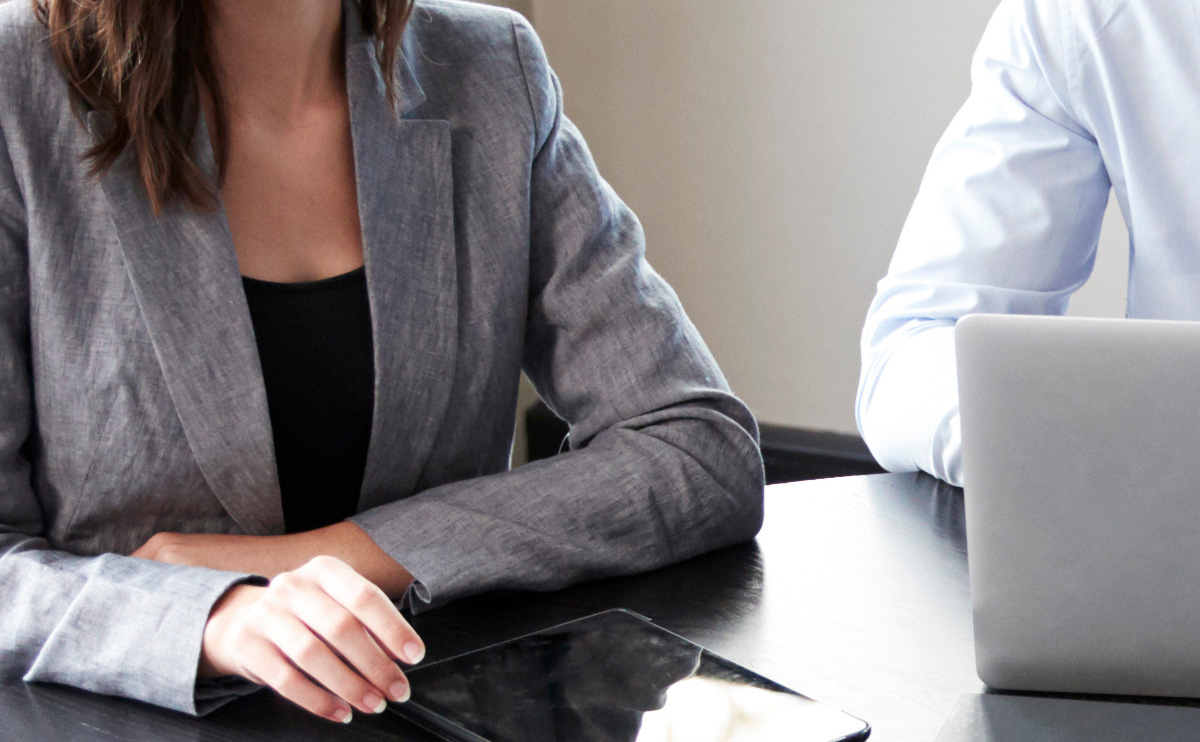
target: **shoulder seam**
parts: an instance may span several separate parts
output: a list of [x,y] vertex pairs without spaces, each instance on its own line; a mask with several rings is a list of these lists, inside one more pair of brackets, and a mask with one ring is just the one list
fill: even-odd
[[510,25],[513,37],[518,65],[521,72],[534,130],[534,149],[542,140],[539,118],[533,100],[532,90],[527,72],[521,39],[517,27],[518,14],[510,10],[509,15]]

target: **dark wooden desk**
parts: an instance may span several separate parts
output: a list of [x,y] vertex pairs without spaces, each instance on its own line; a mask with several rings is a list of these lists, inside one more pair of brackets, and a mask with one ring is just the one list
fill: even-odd
[[[596,582],[549,595],[490,595],[419,616],[414,622],[434,660],[608,608],[625,606],[769,677],[869,720],[881,742],[931,742],[962,693],[983,690],[974,668],[961,493],[921,475],[880,475],[772,486],[768,491],[766,526],[757,541],[640,577]],[[200,721],[120,699],[103,698],[65,688],[19,684],[0,689],[0,740],[30,740],[163,742],[169,740],[212,742],[429,739],[391,716],[365,718],[359,714],[347,728],[310,718],[265,692],[237,702]]]

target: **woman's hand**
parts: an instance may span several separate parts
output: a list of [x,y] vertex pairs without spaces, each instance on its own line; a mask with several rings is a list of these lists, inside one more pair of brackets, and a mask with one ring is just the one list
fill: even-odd
[[416,664],[424,657],[424,645],[382,590],[336,558],[321,555],[299,568],[276,576],[268,588],[244,585],[232,588],[216,605],[205,628],[200,671],[202,676],[240,675],[255,683],[269,686],[291,701],[314,714],[333,721],[348,723],[352,715],[351,707],[367,713],[380,713],[386,706],[385,699],[404,702],[410,695],[407,680],[395,661]]
[[278,575],[297,569],[317,556],[333,556],[343,561],[395,599],[403,595],[413,581],[412,575],[386,553],[358,526],[348,521],[309,532],[280,536],[158,533],[134,552],[131,556],[172,564],[254,574],[271,579]]

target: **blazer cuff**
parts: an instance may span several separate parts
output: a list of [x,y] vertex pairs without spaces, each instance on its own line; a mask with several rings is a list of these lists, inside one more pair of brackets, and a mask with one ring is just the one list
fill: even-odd
[[349,520],[364,530],[380,548],[413,575],[414,581],[398,602],[400,606],[415,615],[473,592],[481,577],[471,555],[462,552],[462,542],[448,537],[451,533],[467,531],[466,524],[453,522],[455,510],[440,502],[425,498],[410,498],[377,507],[354,516]]
[[427,587],[421,579],[414,576],[414,580],[408,589],[398,602],[399,607],[403,610],[407,610],[414,615],[422,612],[432,606],[432,595]]
[[[83,591],[103,591],[95,596],[80,594],[71,606],[71,615],[65,616],[24,678],[28,682],[47,682],[68,685],[93,692],[133,699],[193,715],[202,715],[254,689],[247,684],[197,682],[204,630],[214,605],[229,589],[240,584],[267,584],[264,578],[251,575],[138,561],[137,569],[125,563],[125,581],[89,580]],[[100,559],[126,560],[131,558],[108,555]]]

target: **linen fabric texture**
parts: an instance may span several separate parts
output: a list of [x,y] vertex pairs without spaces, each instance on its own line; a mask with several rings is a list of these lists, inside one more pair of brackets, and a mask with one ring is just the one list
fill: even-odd
[[[421,0],[402,42],[395,111],[388,107],[374,53],[353,3],[346,3],[346,64],[360,211],[375,344],[376,402],[357,524],[419,580],[405,599],[413,612],[492,589],[552,590],[576,581],[650,569],[753,537],[761,523],[763,478],[754,419],[734,396],[674,294],[646,262],[640,223],[601,178],[577,129],[562,114],[562,93],[531,27],[510,11],[448,0]],[[97,183],[80,158],[108,121],[96,113],[77,116],[46,39],[26,0],[0,5],[0,373],[0,681],[49,681],[202,714],[236,690],[195,680],[203,629],[213,603],[231,586],[254,576],[164,565],[126,556],[158,531],[280,535],[284,527],[263,381],[236,258],[224,213],[172,206],[155,218],[128,153]],[[518,383],[523,368],[548,404],[570,423],[570,453],[509,472]],[[212,169],[212,145],[203,126],[195,145],[199,162]]]

